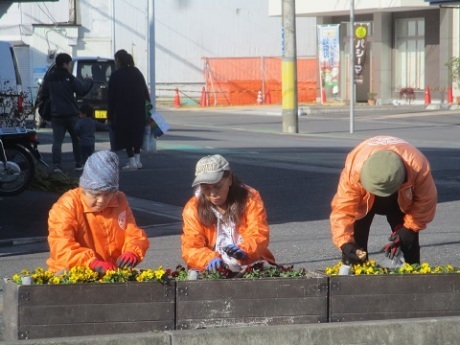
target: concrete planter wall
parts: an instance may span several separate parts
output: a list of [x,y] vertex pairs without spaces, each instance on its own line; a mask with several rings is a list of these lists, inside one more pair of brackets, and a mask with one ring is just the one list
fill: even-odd
[[329,278],[329,322],[411,318],[445,316],[460,315],[460,274],[429,274],[425,275],[411,274],[412,275],[334,276]]
[[327,276],[310,272],[307,277],[299,278],[271,278],[250,280],[250,279],[177,281],[176,309],[176,329],[216,328],[217,327],[298,324],[327,322]]
[[284,278],[174,281],[163,285],[159,283],[83,284],[67,285],[17,285],[6,279],[4,287],[4,338],[8,341],[14,340],[124,333],[135,333],[168,330],[299,324],[448,316],[460,316],[460,274],[344,276],[327,276],[321,273],[311,272],[304,278]]
[[4,317],[5,329],[4,336],[5,340],[14,340],[77,336],[122,333],[130,333],[166,330],[173,330],[175,326],[175,283],[163,285],[155,282],[135,283],[52,285],[18,285],[7,280],[4,286]]

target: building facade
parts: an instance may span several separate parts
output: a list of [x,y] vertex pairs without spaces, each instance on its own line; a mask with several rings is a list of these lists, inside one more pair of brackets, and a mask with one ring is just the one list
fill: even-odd
[[[416,102],[423,102],[425,93],[428,87],[433,102],[447,102],[448,88],[453,86],[453,95],[460,95],[457,85],[452,83],[446,64],[452,56],[459,56],[459,25],[460,11],[457,6],[432,6],[423,0],[354,0],[354,23],[369,23],[370,32],[363,84],[356,84],[356,100],[365,101],[368,92],[375,92],[380,103],[399,102],[401,90],[409,88],[415,91]],[[350,40],[350,26],[351,0],[324,0],[320,2],[306,1],[296,1],[296,17],[315,17],[318,25],[340,25],[340,79],[339,98],[349,99],[349,90]],[[281,0],[269,0],[269,13],[273,16],[281,16]]]

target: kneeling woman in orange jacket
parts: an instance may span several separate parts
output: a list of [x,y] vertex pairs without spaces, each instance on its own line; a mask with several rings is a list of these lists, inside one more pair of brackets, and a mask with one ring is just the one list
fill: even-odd
[[269,240],[269,228],[266,217],[266,213],[263,202],[258,191],[240,182],[236,176],[231,172],[228,160],[217,154],[201,158],[196,165],[195,179],[191,187],[196,187],[195,194],[186,204],[183,213],[182,256],[189,269],[216,271],[221,267],[225,267],[234,272],[239,272],[243,266],[262,260],[274,263],[275,259],[268,248]]
[[90,156],[85,164],[83,173],[80,179],[80,187],[66,192],[51,208],[48,221],[49,233],[48,240],[50,248],[50,256],[47,262],[49,269],[54,272],[71,269],[76,266],[88,267],[100,273],[104,273],[108,270],[114,270],[118,268],[133,267],[142,261],[149,246],[149,241],[144,231],[137,226],[131,210],[124,193],[118,190],[119,170],[119,158],[114,152],[104,150],[97,152]]

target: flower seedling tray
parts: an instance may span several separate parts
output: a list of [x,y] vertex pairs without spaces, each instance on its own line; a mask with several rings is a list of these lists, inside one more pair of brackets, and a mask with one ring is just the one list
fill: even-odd
[[330,276],[329,281],[329,322],[394,319],[445,316],[460,315],[460,274],[391,274],[385,275]]
[[17,285],[9,280],[5,280],[4,289],[4,338],[8,341],[15,340],[60,337],[142,332],[162,330],[173,330],[175,326],[175,282],[162,284],[157,282],[128,283],[53,285]]
[[296,278],[231,279],[211,280],[179,281],[176,284],[176,329],[182,330],[187,329],[210,328],[244,326],[273,325],[327,322],[327,310],[328,280],[327,276],[313,272],[308,272],[306,277]]

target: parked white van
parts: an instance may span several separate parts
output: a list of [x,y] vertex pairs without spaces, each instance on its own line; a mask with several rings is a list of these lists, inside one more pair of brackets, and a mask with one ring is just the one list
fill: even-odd
[[13,90],[16,92],[22,91],[22,86],[21,79],[18,68],[17,62],[12,44],[6,41],[0,41],[0,92],[3,91],[4,92],[9,89]]
[[0,41],[0,127],[12,126],[19,125],[22,121],[21,114],[23,114],[23,102],[22,85],[16,58],[12,43],[5,41]]

